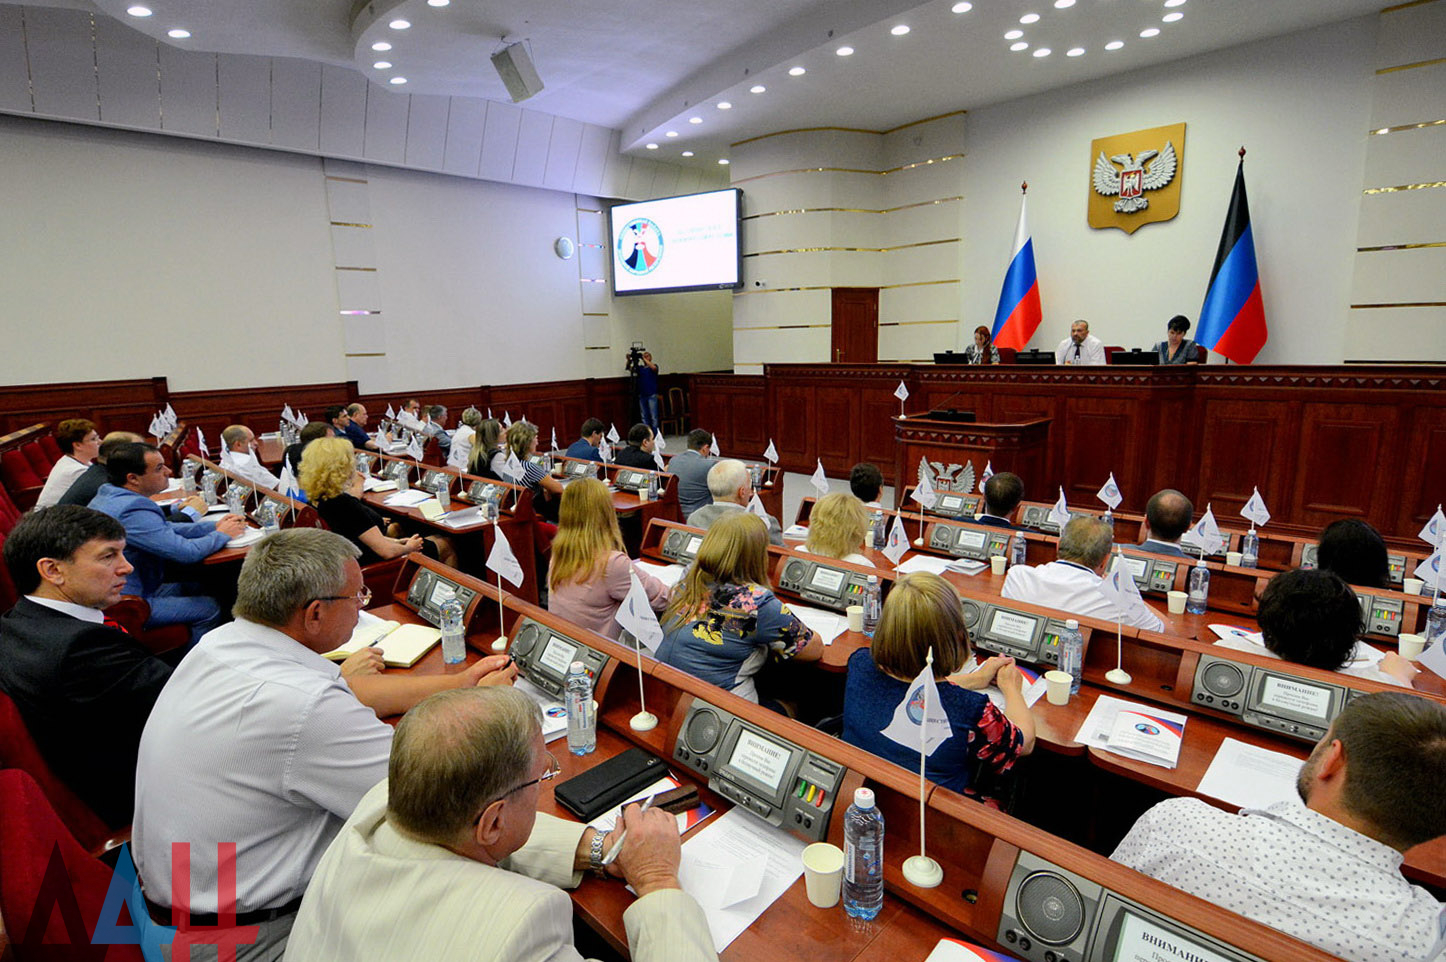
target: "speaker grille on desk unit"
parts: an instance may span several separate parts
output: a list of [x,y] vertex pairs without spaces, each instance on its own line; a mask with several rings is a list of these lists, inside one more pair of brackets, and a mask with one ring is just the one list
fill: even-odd
[[512,644],[512,651],[515,655],[524,656],[528,654],[537,643],[541,630],[535,623],[527,623],[519,629]]
[[1053,872],[1041,871],[1030,875],[1020,884],[1016,897],[1016,910],[1020,924],[1039,941],[1053,945],[1069,943],[1079,935],[1085,919],[1085,905],[1080,893],[1068,880]]
[[714,748],[722,732],[721,720],[713,711],[706,709],[699,709],[688,721],[683,734],[684,741],[688,749],[696,754],[706,754]]
[[1206,667],[1201,676],[1201,683],[1209,693],[1218,697],[1233,697],[1242,692],[1245,684],[1244,674],[1239,667],[1224,662],[1216,662]]
[[797,560],[788,562],[784,570],[783,579],[793,584],[801,585],[805,573],[806,567],[805,563]]
[[961,598],[965,623],[966,627],[972,631],[980,622],[983,610],[981,605],[977,602],[966,598]]

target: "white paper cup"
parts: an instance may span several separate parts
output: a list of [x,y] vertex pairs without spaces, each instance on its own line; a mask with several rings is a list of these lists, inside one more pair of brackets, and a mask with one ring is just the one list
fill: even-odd
[[1421,595],[1425,584],[1423,580],[1417,578],[1407,577],[1403,579],[1403,588],[1405,593],[1411,595]]
[[802,860],[807,896],[811,904],[820,908],[830,908],[838,904],[840,898],[844,859],[844,852],[836,846],[825,842],[809,844],[803,851]]
[[1044,676],[1046,681],[1046,698],[1050,704],[1061,706],[1068,704],[1073,678],[1069,673],[1056,669],[1046,672]]
[[1167,605],[1168,611],[1172,614],[1184,614],[1188,597],[1187,592],[1171,590],[1167,594]]
[[1426,639],[1421,635],[1409,633],[1402,633],[1398,639],[1398,652],[1400,656],[1409,660],[1414,660],[1420,656],[1426,645]]
[[852,632],[863,632],[863,607],[859,605],[851,605],[846,608],[848,630]]
[[1001,555],[995,555],[990,557],[990,564],[993,574],[998,575],[1006,574],[1007,558]]
[[649,499],[649,493],[647,487],[638,488],[637,495],[640,502],[647,502]]
[[1243,553],[1236,551],[1226,551],[1226,557],[1227,565],[1237,567],[1241,565],[1243,558]]

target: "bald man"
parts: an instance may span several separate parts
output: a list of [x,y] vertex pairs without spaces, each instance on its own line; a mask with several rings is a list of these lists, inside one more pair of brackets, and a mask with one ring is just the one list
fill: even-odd
[[1071,324],[1070,336],[1060,342],[1056,349],[1056,363],[1062,365],[1102,365],[1106,364],[1103,341],[1089,333],[1089,323],[1081,318]]

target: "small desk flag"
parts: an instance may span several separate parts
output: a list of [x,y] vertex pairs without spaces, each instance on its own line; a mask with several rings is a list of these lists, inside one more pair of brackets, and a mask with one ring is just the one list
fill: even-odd
[[204,433],[199,426],[196,428],[198,446],[203,456],[209,458],[210,456],[209,448],[204,437]]
[[395,420],[395,412],[392,405],[388,404],[385,414],[386,419],[391,420]]
[[711,457],[716,458],[722,458],[723,456],[715,434],[710,434],[710,445]]
[[828,493],[828,485],[826,475],[821,463],[821,459],[818,459],[816,469],[810,479],[812,485],[818,492],[820,498]]
[[890,527],[886,545],[883,552],[896,567],[909,548],[909,540],[904,529],[901,515],[896,514]]
[[502,423],[504,428],[508,428],[512,425],[512,421],[510,417],[510,412],[504,410],[504,417]]
[[1098,499],[1109,506],[1111,510],[1117,509],[1122,502],[1122,496],[1112,472],[1107,481],[1102,487],[1097,494]]
[[524,579],[524,572],[513,551],[503,529],[499,526],[494,526],[495,542],[486,560],[486,567],[507,580],[516,587],[520,587]]
[[1252,496],[1241,509],[1240,515],[1251,521],[1253,525],[1264,526],[1269,520],[1271,516],[1259,492],[1258,487],[1255,487]]
[[297,498],[300,492],[299,487],[289,461],[283,458],[283,465],[279,480],[279,486],[281,493],[291,498]]
[[1100,591],[1115,608],[1117,621],[1123,621],[1137,605],[1143,603],[1137,585],[1123,556],[1117,552],[1113,569],[1106,572],[1100,583]]
[[606,435],[607,440],[613,444],[617,444],[621,439],[621,438],[614,424],[610,424],[609,429]]
[[658,471],[666,471],[666,466],[662,456],[661,448],[655,447],[652,456]]
[[407,447],[407,453],[409,457],[419,462],[423,456],[423,446],[420,435],[413,435]]
[[1446,517],[1439,503],[1436,512],[1421,530],[1417,536],[1431,545],[1440,546],[1446,533]]
[[1181,543],[1204,551],[1205,554],[1214,554],[1219,550],[1224,540],[1215,520],[1211,506],[1207,504],[1207,510],[1200,520],[1182,536]]
[[921,754],[928,756],[941,744],[951,738],[953,733],[946,713],[941,704],[932,668],[932,648],[929,657],[921,673],[910,683],[905,697],[897,707],[889,724],[880,734],[911,750],[922,750]]
[[904,381],[901,380],[893,393],[901,402],[905,402],[909,396],[909,392]]
[[654,436],[655,446],[655,451],[662,452],[666,451],[666,440],[664,436],[661,432],[656,432]]
[[1418,564],[1413,572],[1413,576],[1421,580],[1431,587],[1433,592],[1440,583],[1443,553],[1443,549],[1438,547],[1435,552]]
[[769,516],[758,494],[755,492],[746,507],[749,511],[765,521],[765,523],[769,520]]
[[1058,499],[1051,508],[1048,517],[1050,521],[1058,525],[1061,535],[1070,520],[1070,515],[1068,509],[1065,494],[1060,486]]
[[651,651],[656,650],[664,635],[647,595],[646,591],[635,570],[630,570],[630,588],[628,593],[615,614],[615,621],[630,633],[643,645]]
[[515,484],[522,484],[525,479],[525,469],[520,461],[513,452],[509,450],[507,457],[504,463],[505,469]]
[[978,491],[982,494],[988,481],[994,474],[992,467],[992,461],[987,461],[986,465],[978,485]]
[[555,426],[551,428],[551,436],[550,443],[552,451],[557,451],[559,447],[556,436],[556,431]]
[[925,459],[921,457],[918,472],[917,484],[910,496],[925,508],[933,508],[937,502],[937,496],[929,470]]
[[768,446],[764,453],[764,457],[772,464],[778,463],[778,453],[776,447],[772,438],[770,438]]

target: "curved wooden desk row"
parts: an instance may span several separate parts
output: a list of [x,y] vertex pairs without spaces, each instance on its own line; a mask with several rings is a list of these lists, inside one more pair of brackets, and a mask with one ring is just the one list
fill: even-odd
[[[810,832],[789,824],[795,834],[842,843],[841,814],[855,787],[873,788],[888,825],[885,908],[872,925],[852,924],[840,909],[820,910],[808,904],[802,882],[796,883],[722,954],[726,960],[776,959],[783,943],[796,958],[818,961],[923,959],[938,940],[958,932],[971,940],[1034,960],[1095,958],[1115,933],[1121,908],[1222,953],[1221,958],[1326,962],[1330,955],[1165,885],[955,793],[925,783],[928,851],[944,868],[944,885],[930,890],[917,889],[902,879],[902,862],[919,847],[918,776],[782,715],[778,715],[649,658],[641,664],[646,707],[661,720],[657,728],[640,734],[627,723],[640,706],[635,652],[490,586],[424,558],[408,560],[384,617],[416,617],[407,599],[427,595],[412,582],[442,578],[474,592],[468,607],[469,642],[490,652],[499,603],[513,646],[523,631],[542,632],[593,652],[605,661],[596,673],[600,723],[597,752],[583,758],[556,750],[566,779],[633,745],[672,761],[674,774],[697,785],[705,801],[717,811],[734,806],[739,790],[723,766],[703,773],[700,758],[692,751],[698,731],[687,724],[701,712],[716,714],[794,753],[780,783],[791,786],[808,758],[837,768],[836,798],[827,823]],[[588,879],[572,895],[579,916],[622,952],[627,948],[621,915],[632,899],[618,883]],[[1060,933],[1054,906],[1045,907],[1029,894],[1046,880],[1065,882],[1067,908],[1078,913],[1079,923]],[[436,650],[411,671],[444,671]],[[566,818],[547,785],[540,808]]]
[[[754,461],[739,458],[759,479],[755,489],[766,510],[776,518],[782,518],[783,496],[782,471],[775,466],[763,461]],[[581,465],[591,465],[594,477],[600,469],[607,471],[618,484],[619,489],[628,486],[621,476],[628,472],[641,472],[642,469],[622,467],[610,462],[599,462],[557,455],[555,461],[570,465],[580,465],[576,469],[570,466],[564,469],[564,475],[580,474],[584,469]],[[675,454],[664,454],[665,464],[671,461]],[[647,473],[662,474],[668,477],[674,477],[666,472],[651,471]],[[669,520],[687,520],[680,515]]]

